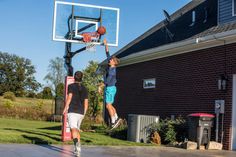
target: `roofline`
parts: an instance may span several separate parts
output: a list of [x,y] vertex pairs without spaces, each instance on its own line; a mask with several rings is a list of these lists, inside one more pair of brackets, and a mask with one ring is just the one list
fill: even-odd
[[[149,29],[149,30],[146,31],[142,34],[133,40],[125,46],[119,50],[116,53],[112,54],[116,56],[118,55],[127,49],[144,39],[148,36],[160,29],[165,25],[164,23],[165,19],[163,20]],[[173,19],[173,21],[177,19],[183,15],[184,14],[191,10],[200,4],[206,1],[204,0],[205,1],[201,0],[199,0],[194,2],[192,1],[191,1],[181,8],[176,11],[172,14],[171,15],[171,19]],[[192,6],[193,3],[197,3],[196,4]],[[187,10],[185,9],[188,8]]]
[[119,67],[124,66],[130,65],[143,62],[157,59],[176,55],[190,52],[194,51],[208,48],[236,42],[236,30],[232,30],[230,31],[224,32],[211,35],[193,39],[177,42],[146,50],[138,52],[139,53],[132,54],[122,58],[120,58],[120,62]]

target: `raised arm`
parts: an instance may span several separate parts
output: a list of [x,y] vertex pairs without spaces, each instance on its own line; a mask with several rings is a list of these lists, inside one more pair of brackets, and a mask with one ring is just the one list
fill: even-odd
[[103,42],[105,47],[105,50],[107,58],[110,58],[111,57],[109,53],[109,49],[107,44],[107,40],[104,38]]

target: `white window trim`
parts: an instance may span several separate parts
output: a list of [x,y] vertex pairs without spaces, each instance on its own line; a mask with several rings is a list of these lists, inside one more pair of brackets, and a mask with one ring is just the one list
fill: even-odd
[[[152,78],[148,79],[143,79],[143,89],[148,89],[157,87],[156,86],[156,79],[155,78]],[[154,81],[154,85],[152,86],[145,86],[145,82],[147,81]]]
[[235,9],[236,11],[236,8],[234,6],[236,5],[234,4],[236,0],[232,0],[232,16],[236,16]]

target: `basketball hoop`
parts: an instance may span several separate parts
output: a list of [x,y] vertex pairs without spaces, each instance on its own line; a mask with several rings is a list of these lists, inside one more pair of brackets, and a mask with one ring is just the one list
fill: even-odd
[[86,43],[86,51],[91,52],[96,52],[96,44],[92,43]]
[[97,51],[96,50],[96,46],[95,42],[96,44],[99,40],[100,36],[101,35],[96,32],[86,32],[88,33],[84,33],[82,34],[84,43],[86,44],[86,51],[93,52]]

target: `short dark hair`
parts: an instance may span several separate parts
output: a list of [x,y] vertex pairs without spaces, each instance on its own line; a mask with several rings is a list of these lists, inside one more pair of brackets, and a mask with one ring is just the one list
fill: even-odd
[[74,78],[76,82],[81,82],[83,77],[83,73],[81,71],[77,71],[76,73],[75,71]]

